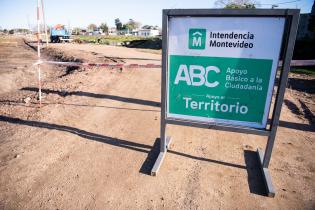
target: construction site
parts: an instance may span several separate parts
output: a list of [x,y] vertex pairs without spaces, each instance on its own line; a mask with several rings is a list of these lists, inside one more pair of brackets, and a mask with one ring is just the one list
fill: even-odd
[[30,35],[0,35],[0,209],[315,209],[315,203],[315,74],[309,74],[290,72],[283,102],[272,158],[269,167],[276,193],[274,199],[267,196],[256,153],[256,148],[265,149],[266,137],[250,134],[172,125],[167,125],[167,133],[172,136],[172,142],[158,176],[151,176],[151,171],[159,154],[160,143],[162,50],[74,42],[62,43],[52,40],[46,41],[44,32]]

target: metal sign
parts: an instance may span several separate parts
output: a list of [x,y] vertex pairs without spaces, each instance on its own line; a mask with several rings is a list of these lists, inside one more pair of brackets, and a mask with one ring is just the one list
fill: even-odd
[[[278,124],[292,56],[294,47],[299,15],[299,10],[293,9],[241,9],[200,9],[196,10],[184,9],[174,9],[170,10],[163,10],[163,24],[161,106],[160,153],[150,174],[156,175],[166,154],[171,138],[165,136],[166,124],[172,124],[245,133],[268,136],[268,140],[265,153],[257,150],[267,190],[269,196],[275,195],[268,169]],[[274,106],[271,105],[279,61],[279,59],[283,61],[276,90]]]
[[285,21],[285,17],[185,17],[175,16],[168,19],[168,44],[167,93],[167,118],[172,118],[205,122],[215,122],[259,128],[266,127],[275,75],[277,67]]

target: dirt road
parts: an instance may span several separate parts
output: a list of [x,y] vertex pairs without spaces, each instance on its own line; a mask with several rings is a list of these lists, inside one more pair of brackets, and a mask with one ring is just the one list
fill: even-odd
[[[156,157],[158,149],[160,110],[160,69],[124,69],[123,71],[98,68],[90,69],[66,69],[62,67],[47,67],[43,86],[44,98],[42,107],[38,108],[36,81],[33,76],[35,72],[27,73],[23,71],[18,74],[27,79],[20,82],[3,76],[2,72],[6,71],[4,51],[0,50],[1,57],[0,78],[7,83],[14,81],[14,87],[0,93],[0,209],[315,209],[315,142],[313,114],[314,93],[310,91],[288,90],[282,112],[281,119],[270,167],[271,175],[277,192],[275,199],[264,196],[264,188],[254,151],[265,146],[267,138],[250,135],[176,126],[167,126],[167,134],[172,136],[173,144],[157,177],[148,175]],[[160,54],[118,47],[96,45],[58,44],[44,50],[46,58],[69,60],[136,63],[160,63]],[[25,45],[18,40],[17,46],[6,51],[9,55],[17,51],[23,52]],[[21,61],[31,63],[35,60],[35,50],[30,57],[20,57]],[[305,81],[313,81],[314,78],[306,78]]]

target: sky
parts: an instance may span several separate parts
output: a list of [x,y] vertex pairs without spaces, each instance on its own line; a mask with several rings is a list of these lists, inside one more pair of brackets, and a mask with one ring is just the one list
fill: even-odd
[[[45,17],[47,25],[63,24],[69,26],[86,28],[88,24],[93,23],[99,25],[103,22],[105,22],[110,26],[114,26],[114,22],[115,18],[119,18],[124,23],[131,19],[138,21],[143,25],[157,25],[161,27],[162,9],[191,8],[219,8],[214,4],[215,0],[133,0],[135,1],[127,0],[48,0],[43,0],[45,9]],[[37,0],[0,0],[0,26],[2,29],[23,28],[28,28],[36,25],[36,10]],[[271,4],[276,4],[284,2],[290,2],[292,3],[280,4],[278,8],[297,8],[301,9],[301,13],[310,13],[314,0],[257,0],[261,4],[260,8],[271,8]]]

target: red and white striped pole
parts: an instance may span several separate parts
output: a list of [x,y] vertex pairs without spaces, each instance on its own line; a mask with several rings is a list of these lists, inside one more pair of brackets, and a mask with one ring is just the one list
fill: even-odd
[[48,46],[48,37],[47,28],[45,16],[44,9],[44,4],[43,0],[41,0],[41,6],[42,18],[44,26],[45,34],[46,42],[46,46]]
[[40,108],[41,106],[41,77],[40,60],[41,55],[40,50],[40,0],[37,0],[37,52],[38,60],[39,64],[37,65],[38,75],[38,84],[39,96]]

